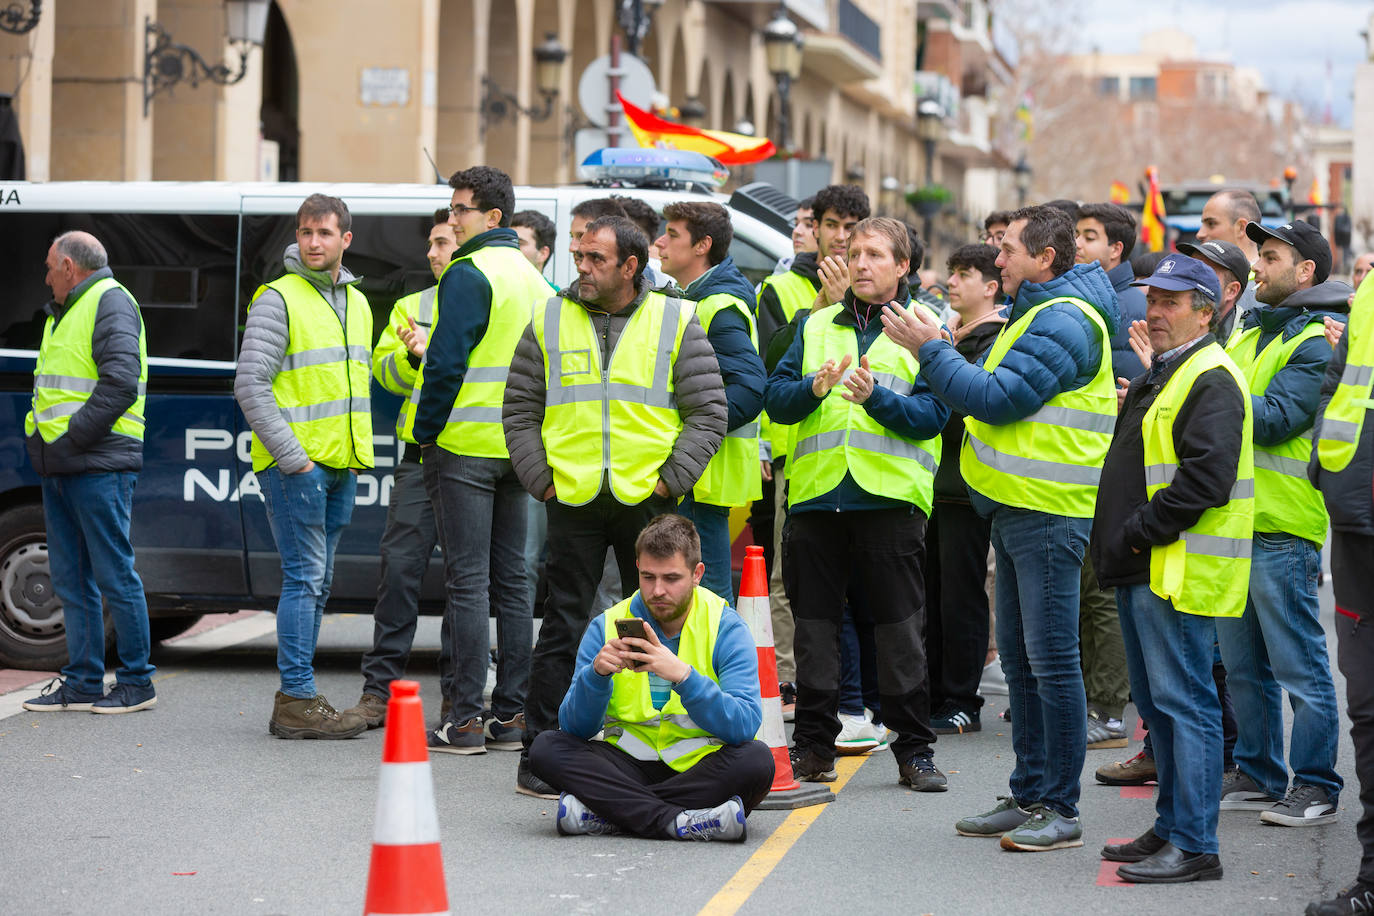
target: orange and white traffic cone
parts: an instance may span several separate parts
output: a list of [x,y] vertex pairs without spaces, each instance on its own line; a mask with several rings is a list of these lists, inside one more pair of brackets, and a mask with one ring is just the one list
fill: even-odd
[[364,911],[364,916],[395,914],[434,916],[449,915],[434,793],[418,682],[398,679],[391,684],[375,818],[374,837]]
[[794,777],[790,762],[778,682],[768,585],[762,546],[746,546],[737,611],[748,625],[757,647],[761,698],[763,706],[763,719],[758,738],[769,746],[775,760],[775,774],[769,795],[757,806],[761,809],[786,809],[803,807],[831,801],[835,797],[830,789],[820,784],[801,784]]

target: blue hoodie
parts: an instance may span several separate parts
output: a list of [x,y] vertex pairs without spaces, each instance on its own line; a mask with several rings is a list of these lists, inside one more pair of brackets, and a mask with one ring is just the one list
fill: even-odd
[[1144,289],[1130,285],[1134,282],[1134,272],[1129,260],[1125,260],[1106,273],[1117,295],[1119,316],[1119,327],[1111,336],[1112,356],[1114,376],[1120,378],[1133,379],[1147,369],[1131,347],[1129,341],[1129,328],[1132,322],[1146,319],[1146,301]]
[[[754,739],[762,723],[762,703],[758,696],[759,690],[757,650],[748,626],[733,608],[727,607],[722,616],[711,663],[718,681],[695,669],[682,683],[672,687],[694,722],[727,744],[742,744]],[[612,694],[613,677],[597,674],[592,663],[605,643],[604,620],[598,614],[585,630],[578,651],[573,678],[558,711],[561,730],[585,739],[591,739],[603,726],[605,713]],[[667,638],[637,591],[632,598],[631,611],[653,628],[659,640],[676,654],[682,637]]]
[[[918,353],[922,375],[933,391],[955,410],[989,424],[1004,425],[1019,421],[1034,413],[1059,394],[1083,387],[1096,376],[1104,345],[1090,319],[1078,307],[1065,303],[1052,305],[1038,313],[992,372],[982,368],[986,357],[971,365],[943,338],[925,343]],[[1031,309],[1050,299],[1065,296],[1080,298],[1094,307],[1103,319],[1110,338],[1120,326],[1116,294],[1108,277],[1097,262],[1074,265],[1069,271],[1044,283],[1022,283],[1011,306],[1005,334]],[[986,515],[990,510],[986,498],[973,491],[974,506]]]
[[[727,397],[727,430],[733,430],[756,419],[763,408],[767,374],[761,357],[751,338],[746,320],[730,308],[717,312],[706,337],[715,351]],[[697,302],[717,293],[739,298],[741,307],[752,312],[756,302],[753,288],[735,265],[732,257],[727,256],[724,260],[689,284],[683,292],[683,297]]]

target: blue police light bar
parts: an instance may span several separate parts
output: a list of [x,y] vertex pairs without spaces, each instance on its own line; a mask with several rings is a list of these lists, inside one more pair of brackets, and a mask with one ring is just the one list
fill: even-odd
[[603,148],[592,153],[580,164],[579,173],[584,180],[599,186],[617,186],[684,188],[693,185],[715,188],[721,187],[728,180],[729,171],[719,160],[694,151],[638,148]]

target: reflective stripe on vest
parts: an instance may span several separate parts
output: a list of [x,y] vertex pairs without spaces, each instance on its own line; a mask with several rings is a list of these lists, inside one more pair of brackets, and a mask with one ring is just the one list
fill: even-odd
[[[1253,457],[1256,483],[1254,530],[1259,532],[1292,534],[1321,545],[1325,539],[1329,518],[1321,494],[1309,481],[1307,469],[1313,446],[1310,429],[1274,446],[1255,444]],[[1257,351],[1262,328],[1248,328],[1227,347],[1227,352],[1246,378],[1248,394],[1262,397],[1272,380],[1287,363],[1296,349],[1307,340],[1324,336],[1324,325],[1317,317],[1290,339],[1284,340],[1282,334],[1275,335],[1261,352]]]
[[1010,506],[1076,518],[1092,518],[1100,472],[1115,425],[1116,408],[1110,346],[1105,322],[1091,304],[1074,297],[1053,298],[1032,308],[1014,322],[1003,327],[985,359],[984,369],[993,372],[1040,311],[1056,304],[1071,304],[1083,312],[1098,331],[1101,354],[1097,373],[1085,387],[1060,393],[1035,413],[1019,421],[1003,425],[988,424],[971,417],[964,418],[967,434],[961,452],[961,470],[968,485],[988,498]]
[[[467,262],[485,277],[491,290],[491,305],[486,330],[468,355],[466,371],[445,425],[435,443],[452,453],[475,457],[510,458],[505,440],[501,413],[509,367],[520,338],[528,326],[535,307],[547,297],[549,286],[543,277],[514,246],[486,246],[453,261],[445,268],[445,275],[456,264]],[[412,408],[418,405],[426,367],[422,362],[411,398]],[[434,325],[436,330],[443,318],[441,311],[435,315]]]
[[144,440],[147,371],[146,334],[136,300],[124,287],[112,278],[106,277],[93,282],[64,313],[58,322],[51,315],[46,320],[35,369],[31,410],[25,418],[25,434],[30,437],[36,432],[50,445],[67,432],[71,417],[83,407],[96,388],[99,376],[93,353],[92,341],[100,300],[106,291],[121,289],[133,304],[140,323],[139,340],[140,371],[135,400],[113,424],[111,433]]
[[[711,458],[693,489],[694,498],[699,502],[722,507],[736,507],[745,506],[762,497],[762,481],[759,460],[759,423],[756,419],[727,432],[719,450]],[[732,295],[722,293],[705,297],[696,304],[696,313],[704,331],[709,334],[714,317],[723,310],[733,309],[743,317],[747,325],[751,342],[757,354],[759,342],[753,313],[743,301]]]
[[1239,618],[1244,612],[1249,586],[1254,514],[1253,415],[1245,378],[1217,343],[1212,343],[1194,353],[1173,373],[1141,420],[1147,498],[1152,499],[1171,484],[1178,468],[1173,425],[1200,375],[1221,368],[1233,378],[1245,406],[1242,444],[1234,483],[1227,504],[1209,509],[1173,543],[1150,548],[1150,585],[1153,593],[1171,602],[1177,611],[1206,616]]
[[[691,719],[675,690],[670,690],[669,697],[661,710],[654,707],[648,673],[623,671],[611,676],[612,691],[603,722],[603,734],[606,740],[634,758],[646,761],[661,760],[678,772],[683,772],[725,743],[703,729]],[[694,590],[693,605],[681,633],[677,656],[699,673],[719,683],[713,667],[714,650],[726,601],[708,590],[699,587]],[[606,642],[616,637],[615,620],[632,617],[633,595],[601,614]]]
[[[310,460],[327,467],[365,469],[373,466],[370,390],[371,312],[365,296],[350,284],[346,288],[346,315],[342,322],[333,306],[311,282],[297,274],[287,274],[256,290],[253,303],[270,287],[282,297],[287,312],[288,340],[283,362],[272,383],[273,394],[285,421]],[[255,431],[251,450],[254,472],[259,472],[276,463]]]
[[695,311],[691,302],[650,291],[625,323],[606,366],[602,366],[601,338],[590,314],[580,303],[561,297],[550,298],[535,316],[534,333],[543,354],[546,388],[542,437],[560,503],[582,506],[595,498],[608,477],[611,493],[622,503],[635,506],[649,496],[683,426],[676,404],[673,371],[685,330]]
[[410,363],[409,349],[396,333],[396,327],[407,327],[409,319],[413,319],[418,327],[424,328],[427,340],[433,323],[434,308],[437,296],[437,286],[433,286],[399,299],[393,306],[387,326],[383,330],[372,353],[372,375],[384,389],[403,398],[397,416],[396,430],[398,437],[413,444],[413,404],[411,400],[419,370]]
[[[928,514],[932,508],[934,476],[941,456],[941,436],[919,441],[900,436],[873,419],[864,407],[842,398],[843,386],[835,385],[810,415],[797,425],[797,440],[788,464],[789,507],[832,492],[849,473],[866,492],[915,504]],[[831,359],[838,365],[847,354],[857,367],[860,356],[857,328],[835,323],[844,306],[832,305],[811,315],[803,326],[802,375],[812,375]],[[881,332],[866,353],[876,383],[910,394],[919,370],[919,363],[912,353]]]
[[1339,382],[1323,412],[1317,449],[1320,464],[1326,471],[1339,472],[1348,467],[1355,454],[1368,412],[1374,409],[1374,326],[1374,283],[1362,284],[1356,295],[1344,333],[1346,338],[1346,363]]

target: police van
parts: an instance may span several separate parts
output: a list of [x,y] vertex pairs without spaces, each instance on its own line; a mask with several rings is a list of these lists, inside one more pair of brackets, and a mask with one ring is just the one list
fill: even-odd
[[[295,212],[302,198],[316,191],[345,199],[353,216],[353,240],[343,259],[373,307],[374,335],[380,335],[395,300],[434,283],[425,255],[435,209],[447,207],[452,194],[446,185],[388,184],[105,182],[0,183],[0,497],[0,666],[47,669],[66,663],[61,607],[50,582],[39,481],[28,460],[23,431],[49,298],[43,262],[53,237],[68,230],[89,230],[106,245],[114,275],[138,299],[145,324],[149,367],[144,458],[132,512],[132,541],[148,600],[154,640],[187,630],[203,613],[275,608],[280,585],[280,566],[249,456],[250,431],[232,395],[237,353],[250,297],[259,285],[281,274],[283,249],[294,240]],[[588,161],[586,186],[516,188],[516,210],[537,209],[553,220],[559,236],[546,273],[560,289],[576,277],[567,245],[571,208],[584,199],[615,193],[642,198],[660,211],[674,199],[715,199],[732,210],[734,260],[755,283],[791,252],[789,219],[796,204],[764,185],[743,189],[729,199],[708,189],[721,181],[720,164],[695,154],[618,149]],[[379,550],[395,465],[403,450],[393,431],[399,400],[373,383],[372,396],[376,468],[359,474],[355,512],[338,548],[330,610],[370,612],[376,597]],[[422,607],[430,613],[442,610],[442,564],[436,552],[422,590]]]

